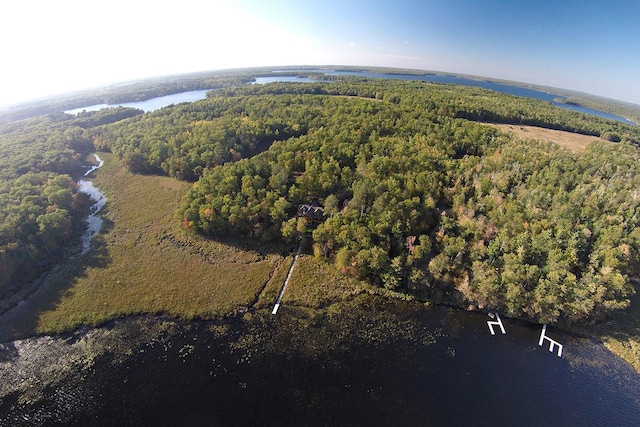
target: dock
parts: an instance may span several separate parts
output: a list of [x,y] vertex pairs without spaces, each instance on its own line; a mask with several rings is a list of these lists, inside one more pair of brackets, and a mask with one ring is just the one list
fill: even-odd
[[504,327],[500,317],[498,313],[497,312],[495,313],[488,313],[488,316],[492,318],[492,319],[496,318],[498,320],[494,321],[487,321],[487,322],[491,335],[495,335],[495,333],[494,326],[498,326],[503,334],[506,334],[506,331]]
[[290,267],[287,275],[284,281],[280,292],[272,311],[272,315],[276,315],[281,303],[281,301],[285,292],[287,286],[289,282],[290,278],[300,254],[302,245],[300,245]]
[[557,355],[558,357],[562,357],[563,347],[563,345],[556,341],[546,336],[546,332],[547,326],[548,325],[544,324],[541,333],[539,341],[539,346],[543,346],[543,344],[545,340],[549,342],[549,352],[553,352],[554,348],[557,348]]

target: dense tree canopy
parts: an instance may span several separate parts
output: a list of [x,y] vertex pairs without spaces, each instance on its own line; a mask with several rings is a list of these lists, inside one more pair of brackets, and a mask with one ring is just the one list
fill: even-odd
[[[127,110],[73,118],[62,115],[6,128],[2,148],[12,159],[3,174],[3,224],[0,256],[13,260],[46,251],[64,242],[81,207],[72,179],[65,175],[77,172],[79,153],[92,147],[115,153],[133,172],[163,174],[194,182],[178,214],[185,229],[213,238],[225,236],[306,242],[317,255],[344,272],[389,289],[456,304],[491,310],[545,322],[597,319],[609,311],[626,307],[634,290],[629,281],[640,243],[638,128],[558,108],[545,102],[499,94],[484,89],[410,81],[346,78],[330,82],[225,87],[211,92],[206,100],[169,107],[147,114]],[[482,122],[537,126],[603,137],[576,154],[549,142],[517,141]],[[300,204],[323,208],[319,222],[298,214]],[[22,264],[13,261],[3,264],[5,278]],[[35,147],[28,156],[20,154],[20,144]]]
[[[628,278],[638,247],[638,151],[639,131],[633,127],[557,108],[545,102],[513,97],[476,88],[424,83],[358,79],[328,83],[259,85],[221,89],[202,102],[179,106],[101,128],[97,146],[117,153],[134,171],[166,174],[195,181],[179,214],[185,228],[211,237],[240,235],[262,239],[303,239],[312,244],[317,255],[334,261],[337,268],[387,288],[546,322],[596,318],[610,310],[625,307],[633,290]],[[535,141],[516,142],[478,121],[534,125],[621,140],[621,144],[593,143],[586,152],[575,154],[550,143]],[[295,214],[302,203],[324,206],[324,220],[318,226]]]
[[78,117],[62,114],[58,114],[5,125],[0,128],[0,299],[8,295],[61,259],[77,241],[85,227],[84,218],[91,202],[86,195],[79,193],[75,179],[85,170],[87,154],[93,149],[92,137],[85,128],[140,114],[142,111],[127,109],[110,109],[101,112],[86,113]]

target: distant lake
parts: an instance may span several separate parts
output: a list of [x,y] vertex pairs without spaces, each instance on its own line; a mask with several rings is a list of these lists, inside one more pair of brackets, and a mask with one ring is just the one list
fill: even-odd
[[[317,69],[319,70],[297,70],[300,72],[315,72],[322,73],[326,75],[349,75],[370,78],[383,78],[399,80],[416,80],[435,83],[453,84],[478,87],[516,96],[532,98],[549,102],[556,106],[586,114],[595,115],[611,120],[616,120],[631,125],[638,125],[622,117],[600,111],[587,108],[580,106],[558,102],[554,99],[566,99],[566,97],[561,95],[531,89],[523,87],[499,83],[488,80],[477,80],[451,75],[425,74],[392,74],[365,72],[358,71],[326,70]],[[306,78],[282,76],[283,77],[261,77],[257,78],[255,83],[262,84],[278,81],[284,82],[287,81],[300,82],[317,81],[315,80]]]
[[192,102],[206,98],[206,94],[209,90],[199,90],[193,91],[183,92],[165,96],[153,98],[143,101],[122,103],[118,104],[98,104],[65,111],[68,114],[77,114],[83,111],[97,111],[106,108],[111,108],[120,106],[140,109],[146,112],[154,111],[160,108],[173,104],[177,104],[185,102]]
[[[418,80],[427,82],[464,85],[484,88],[511,95],[537,99],[549,102],[556,106],[586,114],[596,115],[611,120],[615,120],[631,125],[638,125],[622,117],[615,115],[575,105],[565,104],[554,99],[566,99],[566,97],[556,94],[484,80],[476,80],[450,75],[442,75],[430,74],[422,75],[400,74],[387,74],[355,71],[311,70],[298,70],[302,72],[318,72],[327,75],[350,75],[369,78],[383,78],[401,80]],[[196,90],[148,99],[144,101],[115,104],[97,104],[65,111],[68,114],[77,114],[83,111],[97,111],[101,109],[121,106],[141,109],[146,112],[154,111],[172,104],[177,104],[185,102],[192,102],[206,98],[207,90]],[[257,77],[249,84],[264,84],[276,82],[288,82],[311,83],[320,81],[312,78],[293,76],[271,76],[267,77]]]
[[274,77],[256,77],[254,81],[249,84],[265,84],[275,82],[292,82],[309,83],[318,82],[319,80],[314,79],[305,77],[291,76],[278,76]]

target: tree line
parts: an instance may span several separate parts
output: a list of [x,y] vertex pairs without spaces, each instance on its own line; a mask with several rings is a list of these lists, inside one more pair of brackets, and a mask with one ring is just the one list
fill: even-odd
[[0,126],[0,299],[5,298],[70,254],[80,242],[80,237],[86,227],[85,218],[92,203],[89,197],[78,191],[77,179],[86,169],[86,156],[94,150],[93,135],[88,131],[93,127],[142,113],[138,110],[119,108],[81,114],[77,117],[59,113]]
[[[87,203],[74,185],[87,153],[94,149],[112,151],[135,173],[162,174],[194,182],[177,214],[185,229],[211,238],[238,237],[271,241],[303,241],[319,257],[339,270],[388,289],[429,299],[501,312],[542,322],[592,320],[627,306],[634,291],[629,279],[638,251],[638,146],[640,131],[635,127],[558,108],[542,101],[525,99],[477,88],[423,82],[342,77],[329,82],[223,85],[201,101],[168,107],[149,113],[126,109],[82,114],[76,117],[60,114],[4,125],[0,138],[0,191],[2,195],[0,241],[0,296],[7,293],[21,271],[42,272],[78,239]],[[516,141],[480,121],[548,127],[602,137],[618,143],[594,142],[583,153],[572,153],[553,144],[537,141]],[[297,212],[301,204],[322,207],[322,221],[312,222]]]
[[[305,240],[318,256],[345,272],[386,288],[461,305],[489,309],[543,322],[597,320],[609,311],[626,307],[634,290],[628,279],[638,248],[638,130],[630,126],[558,108],[541,101],[518,98],[481,89],[428,83],[347,78],[328,83],[286,83],[226,88],[210,93],[209,99],[97,128],[98,147],[117,153],[134,171],[164,174],[195,181],[178,214],[186,229],[211,237],[236,236],[269,240]],[[585,153],[574,154],[553,144],[536,141],[517,142],[478,121],[534,125],[597,136],[616,135],[620,143],[593,142]],[[300,204],[321,205],[325,214],[321,224],[312,224],[296,213]]]

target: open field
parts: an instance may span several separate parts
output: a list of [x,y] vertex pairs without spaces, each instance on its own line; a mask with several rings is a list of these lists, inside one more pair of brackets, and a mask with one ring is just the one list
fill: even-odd
[[574,152],[579,152],[584,150],[593,140],[605,141],[597,137],[585,135],[564,131],[555,130],[531,126],[524,126],[504,124],[500,124],[486,123],[506,133],[511,133],[518,139],[538,139],[553,142]]
[[54,307],[41,314],[38,331],[61,330],[87,323],[96,324],[118,316],[136,313],[164,313],[188,318],[221,316],[255,300],[280,259],[280,255],[265,255],[255,251],[244,251],[231,245],[192,239],[181,231],[173,215],[188,185],[169,178],[154,176],[137,176],[129,173],[111,156],[105,156],[105,165],[93,182],[107,194],[106,226],[88,254],[89,258],[103,258],[99,265],[87,267],[82,276],[75,279]]

